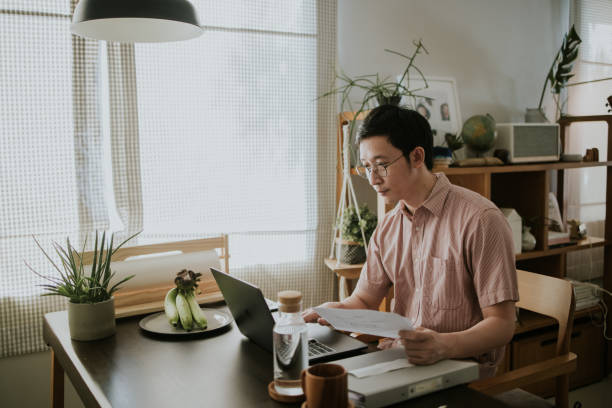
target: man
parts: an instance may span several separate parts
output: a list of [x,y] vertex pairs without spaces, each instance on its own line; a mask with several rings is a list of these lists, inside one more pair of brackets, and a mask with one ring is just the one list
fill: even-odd
[[[503,349],[513,336],[515,324],[515,303],[518,298],[513,242],[511,230],[501,211],[491,202],[477,193],[451,184],[443,173],[431,173],[433,141],[431,127],[418,112],[384,104],[370,112],[360,129],[357,140],[360,150],[360,158],[370,183],[387,204],[398,203],[380,221],[369,242],[367,259],[353,294],[342,302],[328,302],[321,306],[357,309],[377,309],[390,286],[394,287],[393,312],[411,318],[417,328],[413,331],[399,331],[398,338],[381,342],[379,347],[404,346],[409,362],[416,364],[431,364],[446,358],[474,358],[481,363],[481,378],[493,375],[497,364],[503,356]],[[306,321],[327,324],[313,310],[306,310],[303,315]]]

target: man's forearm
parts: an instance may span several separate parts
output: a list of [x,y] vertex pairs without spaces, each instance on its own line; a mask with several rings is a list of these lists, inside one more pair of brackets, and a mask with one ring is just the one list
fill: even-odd
[[514,333],[515,327],[514,321],[502,317],[492,316],[483,320],[474,326],[461,332],[445,333],[440,334],[444,342],[448,346],[447,355],[448,358],[465,358],[477,356],[509,343]]
[[352,294],[341,302],[337,302],[338,306],[335,307],[350,309],[371,309],[376,310],[381,301],[376,302],[372,297],[355,290]]

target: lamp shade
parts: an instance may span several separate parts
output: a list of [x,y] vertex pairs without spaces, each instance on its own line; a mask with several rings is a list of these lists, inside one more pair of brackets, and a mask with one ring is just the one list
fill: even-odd
[[198,22],[195,9],[189,1],[185,0],[80,0],[74,11],[71,27],[71,32],[82,37],[101,40],[132,43],[137,42],[158,42],[177,41],[191,39],[200,36],[203,31]]

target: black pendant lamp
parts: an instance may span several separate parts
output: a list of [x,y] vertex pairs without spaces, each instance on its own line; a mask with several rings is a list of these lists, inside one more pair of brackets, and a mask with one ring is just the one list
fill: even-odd
[[162,42],[186,40],[200,36],[203,31],[198,22],[195,9],[188,0],[80,0],[74,11],[71,27],[71,32],[82,37],[93,39],[128,43],[141,42]]

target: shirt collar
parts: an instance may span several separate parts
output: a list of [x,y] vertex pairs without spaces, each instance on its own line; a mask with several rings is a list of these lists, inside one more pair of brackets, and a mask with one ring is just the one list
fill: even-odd
[[[444,173],[434,173],[436,181],[432,190],[428,197],[419,208],[423,207],[430,211],[433,215],[438,216],[440,215],[443,209],[446,198],[450,189],[450,182]],[[401,212],[411,220],[413,216],[408,209],[407,204],[404,200],[400,200],[395,208],[395,212]]]

